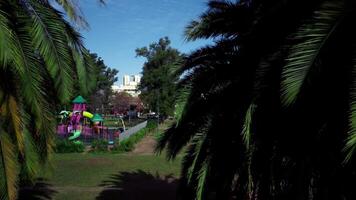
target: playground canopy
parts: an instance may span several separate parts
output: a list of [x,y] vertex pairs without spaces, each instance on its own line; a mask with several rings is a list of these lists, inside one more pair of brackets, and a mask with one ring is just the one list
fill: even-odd
[[104,121],[102,117],[98,114],[94,114],[93,118],[91,120],[94,122],[103,122]]
[[80,96],[78,96],[71,102],[77,104],[82,104],[86,103],[86,101],[83,97],[79,95]]

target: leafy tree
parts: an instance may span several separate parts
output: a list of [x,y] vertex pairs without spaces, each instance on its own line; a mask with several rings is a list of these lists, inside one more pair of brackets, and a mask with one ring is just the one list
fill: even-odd
[[142,56],[148,60],[144,63],[141,82],[139,86],[139,89],[141,92],[140,96],[142,100],[147,106],[149,109],[154,110],[158,112],[163,116],[173,115],[174,109],[173,105],[175,101],[175,91],[176,83],[179,77],[175,71],[177,67],[181,61],[182,57],[181,53],[176,49],[170,47],[170,40],[166,37],[160,39],[158,43],[151,43],[148,47],[144,47],[136,49],[136,56]]
[[249,0],[232,1],[220,0],[210,0],[208,10],[201,15],[199,19],[189,24],[186,30],[187,39],[215,38],[215,44],[197,50],[188,56],[181,70],[184,76],[181,80],[176,114],[177,122],[161,137],[157,150],[167,148],[169,160],[173,158],[188,144],[188,147],[183,161],[181,187],[182,199],[318,199],[356,199],[354,188],[356,184],[356,159],[354,155],[356,147],[356,75],[355,71],[356,45],[354,22],[356,12],[356,2],[351,0],[279,0],[271,1]]
[[115,94],[114,94],[112,99],[111,102],[114,111],[120,113],[124,113],[130,110],[136,110],[140,112],[144,111],[143,110],[143,104],[139,97],[134,97],[129,94],[130,93],[124,92],[119,92]]
[[90,105],[93,111],[95,111],[99,110],[103,112],[108,112],[111,108],[110,101],[110,97],[113,95],[112,86],[118,79],[116,76],[118,74],[118,70],[107,67],[102,59],[95,54],[90,54],[92,58],[95,62],[95,68],[96,68],[95,72],[97,76],[97,82],[96,87],[90,97],[91,103],[90,101]]
[[[75,79],[79,80],[81,92],[88,93],[95,85],[93,74],[94,69],[87,50],[83,46],[80,36],[64,18],[63,14],[56,10],[47,0],[22,0],[18,1],[8,0],[1,0],[0,5],[0,199],[16,199],[19,176],[23,179],[29,180],[36,175],[41,165],[46,164],[52,150],[55,127],[53,114],[55,106],[58,102],[64,104],[72,98],[73,87]],[[58,0],[71,19],[76,18],[69,0]]]

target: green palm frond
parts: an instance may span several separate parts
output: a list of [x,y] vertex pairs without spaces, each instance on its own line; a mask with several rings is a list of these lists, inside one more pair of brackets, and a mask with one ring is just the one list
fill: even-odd
[[[18,149],[21,155],[22,154],[23,156],[24,152],[25,141],[24,137],[23,132],[24,125],[22,119],[22,114],[20,109],[21,105],[18,105],[18,101],[15,100],[15,97],[10,95],[8,98],[7,102],[6,109],[2,109],[2,111],[5,115],[7,111],[7,113],[10,117],[11,119],[11,123],[14,130],[16,140]],[[5,107],[6,106],[2,107],[5,108]]]
[[350,85],[350,101],[349,105],[350,105],[348,117],[349,123],[349,127],[348,136],[345,147],[344,148],[344,152],[346,152],[346,156],[344,162],[344,163],[348,163],[356,152],[356,57],[354,57],[353,60],[354,66],[353,64],[352,71],[352,81]]
[[17,188],[19,169],[18,170],[17,156],[16,149],[7,132],[2,128],[3,124],[1,123],[0,123],[0,173],[1,177],[0,182],[0,200],[15,200],[17,196]]
[[31,181],[38,176],[38,172],[40,171],[41,167],[39,163],[40,159],[39,158],[38,152],[36,149],[36,144],[31,134],[28,130],[24,129],[26,130],[23,131],[25,140],[25,144],[24,149],[25,147],[25,153],[22,158],[22,165],[21,178],[28,181]]
[[[82,93],[83,91],[83,94],[86,94],[93,90],[95,88],[97,81],[96,71],[95,64],[93,60],[90,55],[89,51],[83,48],[82,47],[81,56],[82,54],[81,58],[82,66],[78,65],[81,63],[79,61],[76,66],[77,68],[77,72],[81,90]],[[83,68],[83,71],[80,70],[80,68]],[[81,73],[78,72],[81,71]]]
[[191,41],[203,38],[215,38],[221,36],[229,37],[231,36],[235,36],[237,32],[243,32],[248,30],[250,20],[252,19],[252,14],[248,8],[245,3],[234,3],[231,1],[224,1],[218,0],[216,1],[209,1],[209,9],[201,15],[198,21],[193,21],[186,27],[185,32],[186,40]]
[[33,39],[34,48],[38,49],[46,64],[56,87],[62,103],[70,101],[73,88],[72,67],[74,63],[70,48],[68,45],[66,34],[61,31],[66,28],[64,23],[61,21],[64,19],[59,18],[49,9],[40,5],[34,0],[28,5],[33,7],[29,10],[33,18],[32,24],[27,24],[28,28],[31,32],[31,39]]
[[251,104],[248,109],[246,113],[245,119],[242,132],[242,137],[245,144],[247,151],[250,147],[252,138],[252,121],[253,121],[252,117],[254,112],[255,112],[256,106],[255,104]]
[[190,93],[190,86],[186,86],[179,90],[179,95],[176,102],[175,112],[176,126],[179,126],[180,120],[182,119],[183,113],[185,109],[184,109],[188,102],[187,103]]
[[207,177],[208,179],[209,169],[210,165],[209,160],[205,160],[201,167],[199,171],[198,180],[196,195],[196,200],[201,200],[206,199],[205,195],[206,191]]
[[66,12],[69,18],[71,19],[77,24],[81,27],[86,28],[90,27],[89,26],[88,22],[85,19],[82,12],[79,7],[78,5],[78,1],[76,0],[56,0],[57,3],[63,7],[63,8]]
[[13,37],[11,30],[9,28],[9,22],[8,17],[6,12],[5,12],[1,9],[3,5],[2,4],[4,3],[0,2],[0,59],[1,63],[0,67],[2,67],[7,66],[7,65],[9,61],[9,54],[12,48],[14,48],[14,47],[11,40]]
[[[83,45],[80,34],[72,28],[61,13],[52,7],[51,2],[44,0],[27,0],[15,1],[5,0],[0,2],[0,138],[0,199],[7,199],[12,200],[16,199],[18,180],[20,174],[22,180],[28,181],[33,180],[41,168],[49,163],[54,144],[55,128],[54,108],[57,103],[68,103],[71,97],[74,81],[78,81],[84,94],[96,85],[94,68],[88,52]],[[57,1],[70,16],[74,20],[81,20],[80,13],[76,13],[75,1]]]
[[310,72],[317,62],[328,41],[338,26],[342,21],[345,7],[344,9],[343,1],[327,1],[321,5],[319,10],[315,12],[313,18],[304,23],[292,37],[292,40],[297,41],[291,48],[282,73],[282,100],[285,105],[289,105],[295,102],[297,97],[306,81]]

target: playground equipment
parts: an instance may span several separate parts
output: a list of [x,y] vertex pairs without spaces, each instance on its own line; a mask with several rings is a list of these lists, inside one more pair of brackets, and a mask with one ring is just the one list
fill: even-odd
[[57,128],[58,135],[69,139],[69,140],[84,139],[84,141],[92,139],[99,139],[97,138],[114,140],[114,139],[119,136],[109,131],[108,127],[103,126],[103,118],[98,114],[93,114],[87,111],[86,110],[86,100],[82,96],[78,96],[72,101],[73,105],[73,112],[67,111],[62,111],[59,113],[61,118],[60,123]]

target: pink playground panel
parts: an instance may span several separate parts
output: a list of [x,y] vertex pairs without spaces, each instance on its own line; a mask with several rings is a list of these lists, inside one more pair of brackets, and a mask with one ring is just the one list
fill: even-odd
[[[108,139],[110,134],[108,128],[104,126],[97,126],[96,128],[87,126],[82,126],[84,127],[80,127],[81,131],[81,135],[83,139],[90,138],[99,138]],[[64,137],[72,131],[71,126],[65,125],[58,125],[57,128],[57,134]],[[114,138],[119,137],[114,134],[113,136]],[[78,126],[77,128],[79,128]]]
[[67,134],[67,125],[58,125],[57,128],[57,132],[59,135],[63,135]]

